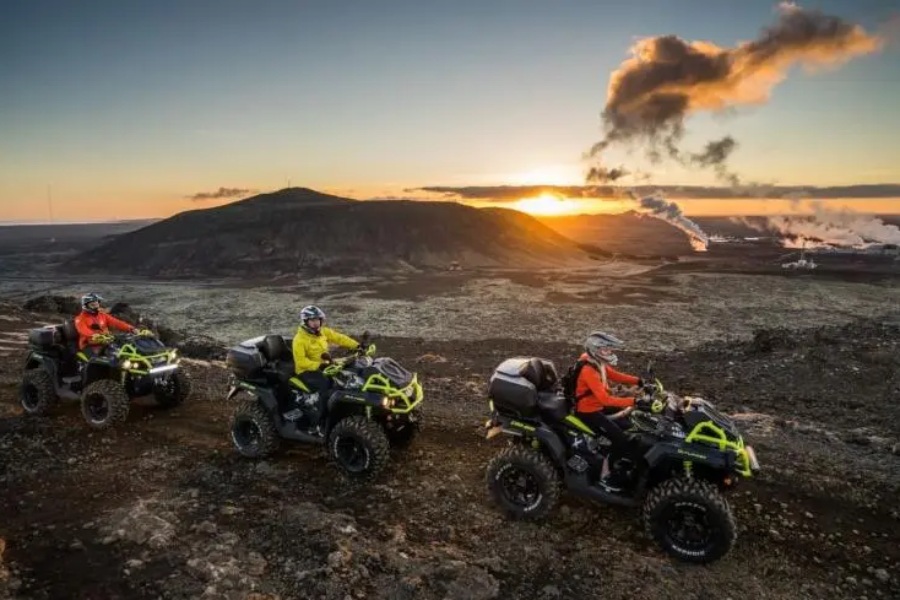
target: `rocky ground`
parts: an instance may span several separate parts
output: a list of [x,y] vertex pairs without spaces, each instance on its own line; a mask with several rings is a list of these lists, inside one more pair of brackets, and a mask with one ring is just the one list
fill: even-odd
[[[715,342],[679,352],[634,353],[623,356],[624,367],[639,371],[650,357],[657,375],[675,389],[704,395],[739,418],[765,469],[755,481],[746,481],[731,498],[740,528],[739,540],[731,555],[709,567],[691,567],[668,560],[641,532],[636,512],[567,500],[546,522],[535,524],[508,522],[488,501],[483,481],[484,465],[504,442],[483,440],[485,378],[499,361],[512,354],[537,354],[562,362],[570,359],[578,348],[565,342],[530,342],[505,338],[462,342],[399,337],[378,339],[379,350],[420,371],[427,396],[427,426],[411,449],[397,454],[378,483],[362,490],[345,485],[318,449],[293,447],[262,463],[241,459],[232,451],[227,431],[231,406],[223,400],[228,377],[220,362],[192,359],[186,364],[197,385],[194,400],[168,413],[139,400],[124,427],[107,433],[91,433],[73,403],[63,403],[47,418],[24,418],[15,400],[26,328],[58,319],[56,315],[3,306],[0,329],[0,597],[42,600],[52,598],[305,598],[466,599],[513,598],[896,598],[900,593],[900,426],[900,325],[896,314],[802,331],[770,329],[739,341]],[[201,346],[188,354],[216,359],[216,349]]]

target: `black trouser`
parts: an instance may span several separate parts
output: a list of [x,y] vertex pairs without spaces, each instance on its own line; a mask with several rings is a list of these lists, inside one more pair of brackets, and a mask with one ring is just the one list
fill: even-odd
[[297,376],[307,387],[311,393],[318,393],[319,395],[317,411],[318,419],[321,419],[325,414],[327,408],[327,404],[333,384],[332,380],[324,375],[321,371],[306,371]]

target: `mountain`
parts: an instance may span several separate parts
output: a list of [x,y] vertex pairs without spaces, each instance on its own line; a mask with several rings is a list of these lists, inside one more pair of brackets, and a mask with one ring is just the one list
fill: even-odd
[[268,276],[300,272],[323,272],[342,274],[413,268],[446,268],[457,260],[461,267],[536,267],[569,264],[590,259],[588,254],[574,243],[526,214],[506,209],[478,209],[451,202],[381,201],[357,201],[324,194],[306,188],[291,188],[218,207],[184,212],[134,232],[121,235],[71,262],[72,269],[174,277],[187,276]]
[[694,254],[685,234],[666,222],[632,212],[617,214],[592,214],[569,216],[541,217],[540,222],[560,234],[581,244],[593,246],[607,252],[633,256],[664,256],[669,257]]

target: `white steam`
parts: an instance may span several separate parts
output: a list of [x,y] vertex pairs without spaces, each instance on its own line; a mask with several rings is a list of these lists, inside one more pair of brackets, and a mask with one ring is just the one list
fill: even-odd
[[845,209],[837,210],[828,208],[818,201],[811,201],[806,203],[813,213],[807,216],[782,216],[770,217],[767,222],[767,228],[781,236],[785,247],[824,247],[865,248],[874,244],[900,244],[900,230],[897,226],[886,224],[879,218]]
[[665,221],[685,233],[688,237],[695,252],[706,252],[709,244],[709,237],[698,224],[686,217],[677,203],[668,201],[658,193],[638,199],[632,192],[631,197],[639,206],[638,212]]

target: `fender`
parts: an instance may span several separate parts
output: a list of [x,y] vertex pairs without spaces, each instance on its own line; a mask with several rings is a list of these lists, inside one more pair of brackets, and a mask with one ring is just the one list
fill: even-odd
[[42,368],[48,372],[54,382],[55,387],[59,388],[61,384],[59,377],[58,367],[55,361],[51,358],[31,350],[25,360],[25,370],[29,370],[33,369]]
[[565,445],[558,434],[540,421],[530,421],[524,424],[521,420],[504,415],[495,414],[490,423],[499,425],[504,433],[525,438],[534,438],[545,448],[548,455],[559,467],[565,468],[566,456]]
[[564,444],[557,433],[545,425],[542,425],[534,431],[534,435],[546,449],[551,458],[560,466],[564,468],[566,460],[566,453]]
[[668,462],[682,463],[686,461],[698,465],[704,465],[716,470],[730,470],[734,468],[735,460],[727,453],[711,448],[705,448],[696,444],[687,445],[674,443],[659,443],[649,449],[644,457],[651,471]]
[[[324,444],[324,439],[318,437],[307,433],[298,429],[294,423],[285,420],[282,415],[279,407],[277,398],[272,390],[265,387],[258,387],[250,389],[246,386],[240,386],[244,391],[254,397],[262,404],[273,419],[280,436],[286,439],[313,444]],[[234,386],[229,393],[229,397],[233,397],[237,392],[238,386]]]

